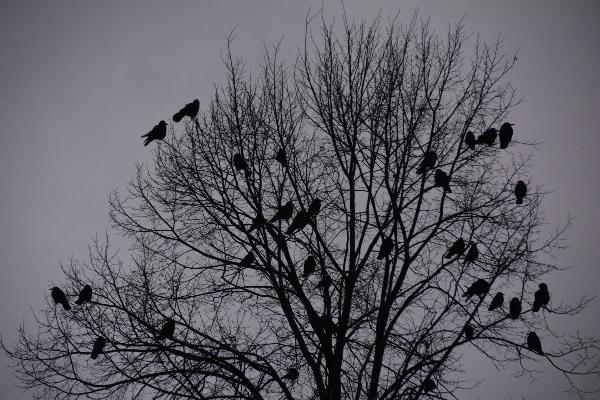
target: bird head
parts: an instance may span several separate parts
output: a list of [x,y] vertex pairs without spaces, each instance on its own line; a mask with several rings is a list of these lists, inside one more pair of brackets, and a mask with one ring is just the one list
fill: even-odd
[[60,289],[57,287],[53,287],[49,289],[51,291],[56,289]]
[[199,101],[200,100],[196,99],[192,102],[196,105],[199,105]]
[[547,285],[545,283],[541,283],[539,286],[540,290],[541,289],[547,290]]
[[166,126],[169,124],[165,124],[167,123],[163,120],[161,120],[159,124],[161,126]]

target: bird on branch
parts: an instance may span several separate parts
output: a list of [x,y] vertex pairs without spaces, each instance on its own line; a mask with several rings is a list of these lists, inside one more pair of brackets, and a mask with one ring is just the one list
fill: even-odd
[[467,340],[472,340],[474,336],[474,331],[473,327],[469,324],[467,324],[464,329],[465,336]]
[[235,168],[237,171],[244,170],[247,176],[249,174],[249,170],[247,162],[245,160],[241,154],[237,153],[233,156],[233,164]]
[[527,187],[526,185],[523,181],[519,180],[515,187],[514,193],[516,197],[516,204],[522,204],[523,200],[527,193]]
[[435,187],[442,187],[444,188],[444,192],[452,193],[452,191],[449,184],[450,180],[450,179],[446,172],[445,172],[440,169],[436,169],[434,176]]
[[514,297],[511,301],[509,305],[510,317],[514,320],[518,319],[522,310],[522,305],[520,300],[516,297]]
[[158,140],[158,139],[162,140],[165,138],[166,134],[166,129],[167,125],[164,120],[161,120],[150,132],[146,134],[141,136],[142,138],[146,137],[144,144],[144,146],[146,146],[154,140]]
[[460,256],[464,253],[465,249],[465,242],[462,238],[458,238],[448,250],[445,256],[446,259],[449,259],[455,256]]
[[255,260],[255,257],[253,252],[251,250],[239,263],[240,266],[249,266],[253,264]]
[[501,127],[499,132],[500,146],[501,149],[506,149],[510,143],[512,139],[513,134],[513,130],[512,126],[514,125],[507,122],[505,122]]
[[275,222],[283,219],[287,221],[292,216],[293,212],[293,205],[291,201],[289,201],[284,205],[279,207],[278,210],[275,215],[271,218],[270,222]]
[[382,260],[389,256],[394,249],[394,242],[392,238],[390,237],[385,238],[384,236],[384,238],[379,251],[377,259]]
[[172,318],[167,318],[167,320],[162,327],[162,328],[157,339],[158,341],[163,340],[168,338],[169,339],[174,340],[175,322]]
[[54,287],[50,289],[51,291],[51,295],[53,299],[55,304],[61,304],[66,311],[70,310],[71,308],[70,304],[69,304],[65,294],[64,293],[61,289],[57,287]]
[[532,311],[537,313],[541,307],[545,307],[549,303],[550,297],[547,286],[544,282],[539,285],[539,290],[534,293],[534,301]]
[[287,379],[292,381],[296,381],[299,377],[299,371],[295,368],[290,368],[286,371],[288,372],[281,378],[283,379]]
[[425,173],[427,169],[433,169],[437,160],[437,155],[435,151],[427,151],[424,155],[422,162],[420,166],[417,170],[417,174],[421,175]]
[[252,232],[252,231],[261,227],[264,225],[264,219],[261,215],[257,215],[257,217],[253,218],[252,219],[252,223],[248,229],[247,232],[248,233]]
[[314,257],[315,256],[309,255],[306,259],[304,263],[303,270],[303,277],[306,278],[316,270],[316,261]]
[[465,143],[471,150],[475,150],[476,139],[472,131],[468,131],[466,134],[465,139]]
[[104,337],[101,336],[96,339],[92,350],[91,357],[93,359],[97,359],[98,355],[101,354],[106,344],[106,341]]
[[498,135],[497,130],[494,128],[490,128],[480,135],[478,137],[476,141],[476,144],[486,144],[491,147],[494,143]]
[[86,302],[90,302],[91,301],[92,293],[92,289],[90,285],[85,285],[81,290],[78,298],[75,304],[80,305]]
[[199,101],[200,100],[196,99],[191,103],[189,103],[173,116],[173,120],[175,123],[179,122],[186,116],[193,120],[196,116],[199,110]]
[[476,295],[480,297],[484,295],[488,292],[489,288],[489,284],[483,279],[479,279],[475,282],[474,282],[462,296],[463,297],[467,297],[468,300],[472,297],[470,296]]
[[312,218],[316,216],[320,211],[321,207],[321,201],[319,198],[315,198],[311,203],[308,208],[308,218]]
[[496,294],[491,303],[488,309],[488,311],[492,311],[502,306],[504,302],[504,297],[503,293],[500,292]]
[[288,167],[286,155],[285,151],[283,148],[279,150],[276,156],[276,160],[282,165],[282,167],[286,168]]
[[470,242],[470,247],[464,259],[463,264],[469,263],[473,263],[478,259],[479,253],[479,252],[477,248],[477,244],[474,242]]
[[288,228],[285,234],[292,235],[295,231],[304,229],[308,223],[309,222],[309,218],[308,213],[304,210],[300,210],[296,216],[294,218]]
[[535,332],[530,332],[527,337],[527,343],[529,350],[536,352],[541,355],[542,355],[543,357],[544,353],[541,346],[541,342],[539,338]]

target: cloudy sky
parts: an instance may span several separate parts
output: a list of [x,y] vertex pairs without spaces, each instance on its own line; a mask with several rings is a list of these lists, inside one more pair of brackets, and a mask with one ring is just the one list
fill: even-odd
[[[111,189],[125,190],[136,161],[149,163],[152,144],[144,148],[140,136],[196,97],[204,108],[218,83],[223,85],[225,76],[221,56],[226,44],[225,36],[235,28],[234,54],[247,60],[249,70],[257,68],[264,48],[282,40],[282,55],[291,62],[304,39],[305,19],[311,5],[314,12],[322,2],[297,1],[37,2],[1,0],[0,13],[0,334],[7,345],[16,340],[18,325],[24,322],[30,332],[34,332],[32,311],[42,310],[49,286],[62,283],[60,264],[70,257],[84,258],[93,235],[102,235],[109,226],[107,198]],[[600,1],[539,2],[429,2],[419,5],[419,16],[431,19],[432,27],[442,34],[463,16],[466,30],[491,43],[502,33],[506,53],[518,52],[518,62],[509,77],[526,101],[510,115],[517,140],[543,142],[533,153],[532,181],[551,191],[543,203],[550,231],[566,221],[569,215],[577,217],[567,237],[571,247],[557,254],[559,266],[572,268],[546,278],[555,302],[577,300],[581,294],[600,295],[599,189],[600,111]],[[534,366],[543,373],[538,381],[513,378],[511,368],[498,371],[474,350],[465,354],[464,366],[473,381],[486,378],[480,388],[460,394],[461,399],[567,398],[560,391],[568,388],[566,380],[544,361]],[[344,2],[349,18],[371,20],[378,12],[385,18],[400,12],[400,20],[408,22],[415,12],[416,2]],[[600,337],[600,298],[579,317],[549,319],[558,332],[568,333],[578,329],[584,334]],[[8,358],[0,355],[0,397],[17,400],[33,398],[13,387]],[[323,2],[326,19],[341,18],[340,2]],[[590,388],[600,383],[587,377],[582,383]]]

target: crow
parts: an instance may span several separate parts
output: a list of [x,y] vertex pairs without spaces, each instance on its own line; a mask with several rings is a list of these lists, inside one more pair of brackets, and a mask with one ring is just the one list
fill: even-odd
[[434,390],[437,386],[434,380],[427,378],[423,383],[423,388],[425,393],[428,393]]
[[285,151],[283,148],[279,150],[276,156],[276,160],[283,166],[281,167],[287,168],[288,164],[287,165],[287,160]]
[[502,306],[504,302],[504,298],[503,293],[500,292],[496,294],[491,303],[488,309],[488,311],[492,311]]
[[479,252],[477,248],[477,244],[476,243],[471,241],[469,250],[465,256],[463,264],[468,263],[474,263],[477,259],[479,255]]
[[295,231],[304,229],[308,223],[309,221],[308,213],[304,210],[300,210],[297,215],[293,218],[292,222],[289,226],[285,234],[292,235]]
[[478,144],[486,144],[490,146],[492,146],[494,143],[498,135],[497,130],[494,128],[490,128],[480,135],[478,137],[475,143]]
[[541,307],[545,307],[549,303],[550,297],[546,283],[541,283],[539,286],[540,289],[534,293],[534,300],[532,312],[538,312]]
[[154,140],[158,139],[162,140],[165,138],[166,134],[166,127],[167,125],[164,120],[161,120],[158,125],[155,126],[150,132],[146,134],[141,136],[142,138],[146,137],[144,144],[144,146],[146,146]]
[[243,170],[247,173],[249,172],[248,165],[247,163],[241,154],[237,153],[233,156],[233,164],[237,171]]
[[252,218],[252,223],[248,229],[247,232],[248,233],[252,232],[254,230],[259,228],[263,226],[264,222],[264,218],[260,215],[256,215],[258,216],[254,218]]
[[106,341],[104,337],[100,336],[96,339],[92,350],[91,357],[93,359],[97,359],[98,355],[101,354],[106,344]]
[[516,197],[516,204],[522,204],[523,202],[523,198],[526,196],[527,192],[527,187],[526,185],[523,181],[519,180],[515,187],[514,193]]
[[284,205],[279,207],[277,212],[276,213],[269,222],[275,222],[284,219],[287,221],[292,216],[293,212],[293,205],[291,201],[289,201]]
[[250,251],[239,263],[240,266],[250,266],[255,261],[255,257],[252,251]]
[[321,201],[319,198],[315,198],[311,203],[308,208],[308,218],[311,218],[315,216],[320,212],[321,206]]
[[290,368],[286,371],[288,372],[281,378],[284,379],[288,379],[292,381],[294,381],[298,379],[299,377],[299,371],[295,368]]
[[187,116],[191,119],[195,118],[199,110],[199,101],[200,100],[196,99],[191,103],[189,103],[173,116],[173,120],[175,123],[180,122],[183,117]]
[[394,249],[394,242],[392,238],[390,237],[386,238],[384,237],[379,251],[377,259],[382,260],[388,256]]
[[465,143],[471,150],[475,150],[476,139],[472,131],[468,131],[466,134],[465,139]]
[[57,304],[61,304],[66,311],[70,310],[71,308],[70,304],[69,304],[65,294],[64,293],[61,289],[57,287],[54,287],[50,289],[51,291],[51,295],[56,305]]
[[535,332],[530,332],[527,337],[527,343],[529,350],[536,352],[541,355],[542,355],[543,357],[544,353],[541,346],[541,342],[539,338]]
[[157,339],[159,340],[163,340],[167,338],[174,340],[175,322],[172,318],[167,318],[167,320],[164,324]]
[[515,320],[519,318],[522,308],[521,302],[518,298],[514,297],[511,301],[509,306],[510,314],[511,319]]
[[465,336],[467,339],[468,340],[472,340],[474,336],[474,331],[473,327],[469,324],[467,324],[464,329]]
[[448,250],[445,256],[446,259],[449,259],[455,256],[460,256],[464,253],[465,249],[465,242],[462,238],[458,238]]
[[449,185],[450,179],[446,172],[445,172],[440,169],[436,169],[434,177],[435,187],[443,187],[445,192],[453,193]]
[[306,258],[306,259],[304,263],[303,270],[303,277],[306,278],[315,271],[316,267],[316,262],[315,257],[311,255]]
[[321,288],[325,289],[329,287],[330,286],[332,282],[331,277],[326,273],[324,273],[323,272],[321,281],[317,284],[315,288],[317,289]]
[[427,169],[433,169],[437,160],[437,155],[435,151],[429,151],[424,154],[424,157],[421,164],[419,168],[416,172],[421,175],[425,173]]
[[511,141],[512,139],[513,134],[513,130],[512,126],[514,125],[507,122],[506,122],[501,126],[499,134],[500,142],[500,148],[502,149],[506,149]]
[[91,300],[92,294],[92,290],[90,285],[85,285],[83,289],[81,289],[78,299],[75,303],[75,304],[80,305],[86,302],[90,302]]
[[463,297],[467,297],[468,300],[472,297],[470,296],[476,295],[480,297],[484,295],[488,292],[489,288],[489,284],[483,279],[479,279],[475,282],[474,282],[462,296]]

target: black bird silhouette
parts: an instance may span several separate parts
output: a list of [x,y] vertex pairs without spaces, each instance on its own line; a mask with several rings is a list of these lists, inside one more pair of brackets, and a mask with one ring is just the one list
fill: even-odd
[[437,160],[437,155],[435,151],[429,151],[424,154],[424,157],[420,166],[417,170],[417,174],[423,174],[425,173],[427,169],[433,169]]
[[85,285],[81,290],[78,299],[75,303],[75,304],[80,305],[86,302],[90,302],[91,300],[92,294],[92,290],[90,285]]
[[309,206],[308,211],[308,217],[311,218],[315,216],[320,212],[321,206],[321,201],[319,198],[315,198],[311,203]]
[[252,219],[252,223],[248,229],[247,232],[249,233],[256,229],[257,229],[263,226],[264,224],[264,219],[261,215],[257,215],[257,217],[253,218]]
[[512,139],[513,134],[513,130],[512,126],[514,125],[507,122],[505,122],[501,127],[499,132],[500,146],[501,149],[506,149],[511,141]]
[[51,291],[51,295],[56,305],[57,304],[61,304],[66,311],[70,310],[71,308],[64,293],[61,289],[57,287],[54,287],[50,289]]
[[527,193],[527,187],[526,185],[523,181],[519,180],[515,187],[514,193],[516,197],[516,204],[522,204],[523,200]]
[[326,273],[324,273],[323,272],[321,281],[317,284],[315,288],[319,289],[320,288],[326,289],[327,288],[331,285],[332,281],[330,276]]
[[306,259],[304,263],[303,270],[303,277],[306,278],[315,271],[316,267],[316,262],[315,257],[311,255],[306,258]]
[[477,248],[477,244],[473,242],[470,242],[470,246],[469,250],[465,256],[463,264],[468,263],[474,263],[477,259],[479,255],[479,252]]
[[320,318],[322,326],[324,327],[325,331],[337,333],[338,332],[338,328],[337,324],[334,323],[331,317],[325,314],[322,314]]
[[539,286],[540,289],[534,293],[534,300],[532,312],[538,312],[541,307],[545,307],[549,303],[550,297],[546,283],[541,283]]
[[465,250],[465,242],[462,238],[458,238],[448,250],[445,256],[446,259],[449,259],[453,257],[458,255],[459,256],[463,254]]
[[106,341],[104,337],[100,336],[96,339],[92,350],[91,357],[93,359],[97,359],[98,355],[101,354],[106,344]]
[[434,177],[435,187],[443,187],[445,192],[453,193],[452,192],[452,191],[449,184],[450,180],[446,172],[445,172],[440,169],[436,169]]
[[191,103],[186,104],[180,111],[173,116],[173,121],[177,123],[178,122],[180,122],[183,117],[187,116],[191,119],[195,118],[199,110],[199,101],[200,100],[196,99]]
[[527,337],[527,342],[529,350],[536,352],[541,355],[544,355],[544,353],[541,346],[541,342],[539,338],[535,332],[530,332]]
[[437,386],[434,380],[427,378],[423,383],[423,389],[425,393],[428,393],[434,390]]
[[472,131],[468,131],[466,134],[465,139],[465,143],[471,150],[475,150],[476,139]]
[[475,282],[474,282],[462,296],[463,297],[467,297],[468,300],[472,297],[470,296],[476,295],[480,297],[484,295],[488,292],[489,288],[489,284],[483,279],[479,279]]
[[166,127],[167,125],[164,120],[161,120],[158,125],[155,126],[150,132],[146,134],[141,136],[142,138],[146,137],[144,144],[144,146],[146,146],[154,140],[160,139],[161,140],[165,138],[166,134]]
[[286,232],[286,234],[290,235],[294,233],[295,231],[304,229],[308,223],[309,222],[309,218],[308,213],[304,210],[300,210],[296,216],[294,218],[288,228]]
[[496,294],[491,303],[488,309],[488,311],[492,311],[502,306],[504,302],[504,298],[503,293],[500,292]]
[[252,251],[250,251],[239,263],[240,266],[250,266],[255,261],[255,257]]
[[490,146],[492,146],[494,143],[496,139],[498,134],[496,129],[494,128],[490,128],[480,135],[478,137],[476,141],[476,144],[486,144]]
[[518,298],[514,297],[511,301],[509,305],[510,315],[511,319],[515,320],[519,318],[522,308],[521,302]]
[[467,324],[464,330],[465,336],[467,339],[468,340],[472,340],[474,336],[474,331],[473,327],[469,324]]
[[283,148],[279,150],[276,156],[276,160],[285,168],[288,166],[287,161],[285,150]]
[[247,163],[241,154],[237,153],[233,156],[233,164],[237,171],[243,170],[247,173],[249,172],[248,165]]
[[269,222],[275,222],[284,219],[287,221],[292,216],[293,212],[293,205],[291,201],[289,201],[284,205],[279,207],[277,212],[276,213]]
[[172,318],[167,318],[167,320],[164,324],[157,339],[159,340],[163,340],[167,338],[174,340],[175,322]]
[[299,377],[299,371],[295,368],[290,368],[286,371],[288,372],[281,378],[284,379],[288,379],[292,381],[294,381],[298,379]]
[[384,238],[379,251],[377,259],[382,260],[388,256],[394,249],[394,242],[392,238],[390,237],[385,238],[384,236]]

